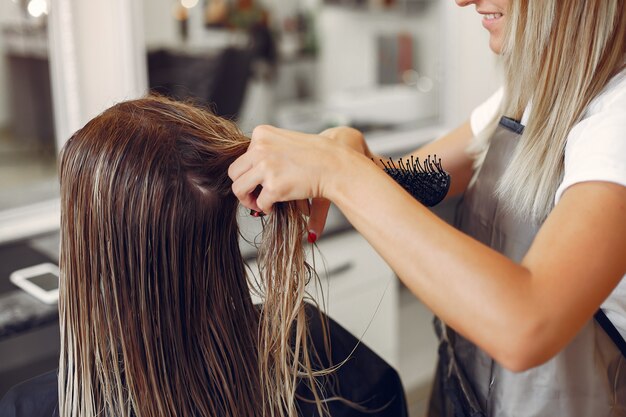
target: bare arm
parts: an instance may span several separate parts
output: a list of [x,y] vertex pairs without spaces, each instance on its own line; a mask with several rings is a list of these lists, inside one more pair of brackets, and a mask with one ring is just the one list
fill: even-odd
[[[448,225],[411,197],[367,157],[346,146],[341,146],[329,139],[294,133],[263,126],[255,132],[250,150],[230,167],[229,174],[234,181],[233,190],[245,206],[270,212],[274,202],[315,197],[328,198],[336,204],[359,232],[365,236],[409,288],[448,324],[481,347],[504,366],[512,370],[523,370],[544,362],[563,348],[591,317],[626,272],[626,187],[604,182],[579,183],[569,188],[542,227],[525,258],[518,264]],[[264,186],[257,199],[253,193],[258,183]]]
[[[443,136],[423,146],[404,157],[414,156],[422,160],[431,155],[435,155],[442,160],[443,168],[451,175],[451,184],[448,196],[454,196],[464,192],[471,179],[473,171],[473,161],[466,151],[473,136],[469,120]],[[350,128],[340,127],[326,130],[320,134],[342,143],[364,154],[375,162],[378,167],[384,168],[380,160],[386,160],[386,156],[372,154],[369,149],[361,132]]]
[[548,360],[565,346],[591,317],[626,272],[626,258],[623,253],[626,245],[626,187],[602,182],[581,183],[570,187],[541,229],[525,258],[519,265],[446,224],[406,194],[400,192],[393,181],[378,174],[366,164],[362,164],[367,180],[348,186],[340,181],[338,174],[327,193],[351,222],[368,240],[392,267],[406,285],[448,324],[484,349],[499,362],[511,370],[524,370]]
[[[469,120],[447,134],[407,155],[405,157],[413,156],[423,160],[430,155],[435,155],[442,160],[443,168],[450,174],[451,182],[447,198],[463,193],[470,182],[473,172],[473,161],[467,152],[467,148],[473,136]],[[361,132],[354,129],[343,127],[326,129],[320,135],[334,140],[365,155],[376,163],[378,167],[383,168],[381,161],[387,158],[371,153]],[[313,205],[310,210],[311,216],[309,220],[309,230],[320,235],[324,227],[330,203],[327,199],[318,198],[313,200]]]

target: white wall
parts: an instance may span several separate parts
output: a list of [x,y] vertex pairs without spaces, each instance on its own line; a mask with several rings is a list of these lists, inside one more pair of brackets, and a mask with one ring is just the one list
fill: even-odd
[[444,84],[446,88],[444,104],[445,123],[453,127],[468,119],[471,111],[494,92],[503,83],[497,63],[497,57],[488,47],[489,34],[481,25],[480,17],[472,7],[460,8],[452,0],[446,0],[442,5],[446,31],[443,36],[446,47],[443,52],[445,56],[446,65],[443,70]]
[[56,133],[59,150],[68,137],[92,118],[116,102],[141,96],[147,91],[145,55],[141,14],[141,4],[128,0],[56,0],[52,5],[49,24],[50,56]]
[[320,55],[320,87],[324,96],[338,90],[355,88],[372,87],[377,84],[378,59],[377,54],[377,35],[391,35],[403,32],[411,34],[417,43],[418,54],[416,59],[418,71],[431,78],[436,78],[440,62],[439,57],[439,27],[436,16],[437,7],[433,5],[423,13],[417,13],[406,16],[395,12],[373,12],[353,10],[345,7],[325,7],[319,15],[318,24],[321,48]]
[[[174,2],[171,0],[143,0],[143,21],[145,42],[148,47],[169,46],[178,42],[178,29],[175,21],[173,17]],[[191,11],[196,12],[200,7],[200,1],[199,5]]]
[[[141,78],[136,82],[137,76],[136,72],[146,67],[137,63],[138,58],[143,64],[143,39],[138,40],[133,35],[131,25],[137,25],[136,21],[124,22],[131,17],[124,14],[131,13],[123,2],[114,2],[119,6],[110,6],[107,0],[91,1],[84,6],[82,0],[73,1],[77,27],[76,48],[78,55],[78,67],[85,122],[109,106],[121,100],[134,98],[141,94],[145,86],[141,85]],[[140,48],[136,43],[141,42]]]
[[319,22],[321,50],[320,59],[320,87],[323,95],[342,89],[370,87],[375,85],[377,76],[376,38],[377,34],[407,32],[413,35],[417,42],[417,69],[422,74],[440,81],[436,85],[442,89],[442,121],[449,126],[455,126],[468,118],[471,111],[502,84],[497,65],[497,56],[488,48],[488,34],[481,24],[480,17],[473,8],[460,8],[451,0],[435,2],[422,12],[405,16],[393,13],[361,12],[345,8],[327,7],[320,14]]

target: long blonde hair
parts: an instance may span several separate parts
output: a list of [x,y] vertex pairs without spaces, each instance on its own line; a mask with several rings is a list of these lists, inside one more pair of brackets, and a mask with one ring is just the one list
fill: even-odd
[[512,0],[508,16],[507,34],[502,53],[505,72],[505,96],[497,119],[479,135],[474,151],[478,150],[477,166],[481,163],[487,148],[489,138],[502,115],[520,120],[527,106],[532,102],[527,125],[510,164],[499,183],[498,196],[514,212],[537,223],[542,222],[553,208],[555,192],[563,178],[565,145],[570,131],[583,115],[586,108],[614,76],[624,68],[626,57],[626,13],[624,0]]
[[246,151],[249,141],[234,124],[197,107],[155,96],[117,104],[89,122],[68,141],[60,155],[61,205],[61,277],[60,300],[61,351],[59,373],[59,408],[61,417],[278,416],[296,416],[295,392],[298,381],[306,380],[321,413],[325,410],[315,385],[303,300],[304,286],[313,274],[304,261],[303,237],[306,230],[305,220],[292,202],[278,205],[266,223],[260,261],[266,301],[260,313],[252,303],[243,261],[238,244],[237,205],[227,173],[228,165]]

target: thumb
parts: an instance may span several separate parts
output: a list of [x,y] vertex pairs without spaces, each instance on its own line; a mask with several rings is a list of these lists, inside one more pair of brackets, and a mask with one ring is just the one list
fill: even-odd
[[310,209],[310,213],[308,221],[309,241],[310,243],[314,243],[321,235],[325,225],[330,205],[330,201],[323,198],[313,198]]

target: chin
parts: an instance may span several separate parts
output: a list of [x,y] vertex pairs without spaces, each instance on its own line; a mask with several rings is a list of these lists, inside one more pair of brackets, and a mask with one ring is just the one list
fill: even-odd
[[499,55],[501,54],[502,48],[502,40],[498,38],[496,40],[492,37],[490,40],[489,45],[490,49],[495,53]]

